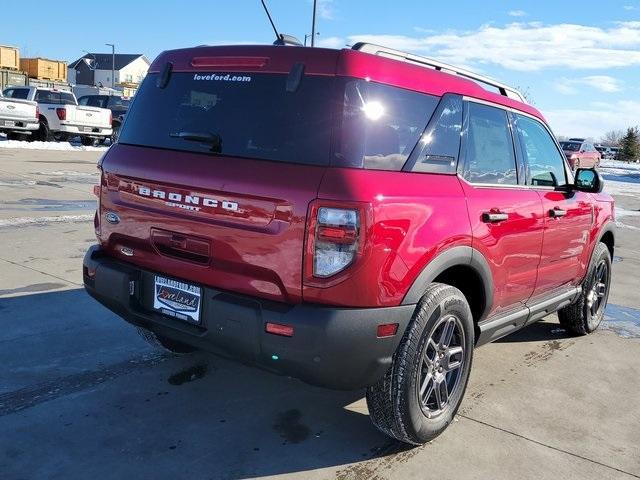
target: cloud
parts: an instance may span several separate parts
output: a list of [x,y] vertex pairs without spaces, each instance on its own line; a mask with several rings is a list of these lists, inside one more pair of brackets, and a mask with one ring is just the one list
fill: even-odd
[[402,35],[374,35],[368,34],[352,35],[343,40],[341,44],[351,44],[362,41],[380,44],[399,49],[437,57],[444,61],[455,64],[498,65],[507,69],[521,71],[535,71],[551,68],[566,68],[580,70],[591,70],[640,65],[640,22],[617,22],[609,28],[594,27],[575,24],[560,24],[546,25],[539,22],[513,23],[503,26],[484,25],[473,31],[449,31],[433,35],[410,36]]
[[317,0],[317,14],[321,19],[328,20],[333,20],[335,17],[335,12],[333,2],[333,0]]
[[623,8],[624,10],[629,11],[633,11],[637,9],[637,7],[633,5],[624,5]]
[[522,10],[512,10],[508,12],[508,15],[514,17],[523,17],[527,15],[527,12],[526,12]]
[[345,42],[344,38],[332,36],[334,37],[319,38],[316,43],[317,46],[325,48],[330,48],[339,49],[345,46]]
[[605,75],[593,75],[575,79],[563,78],[565,77],[559,79],[554,83],[553,88],[560,93],[567,95],[572,95],[580,92],[580,87],[589,87],[605,93],[611,93],[620,92],[622,89],[622,82],[613,77]]
[[628,100],[613,102],[599,102],[589,105],[582,109],[548,109],[544,113],[556,135],[588,137],[599,139],[606,132],[612,130],[619,130],[640,124],[640,117],[638,113],[640,109],[640,101]]

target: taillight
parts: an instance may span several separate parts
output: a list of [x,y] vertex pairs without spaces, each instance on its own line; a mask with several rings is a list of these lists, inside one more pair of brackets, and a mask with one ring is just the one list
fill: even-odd
[[113,121],[113,116],[111,111],[110,113],[109,121],[109,125],[111,125],[112,127]]
[[37,104],[36,109],[35,118],[39,119],[40,113],[39,107]]
[[56,114],[60,121],[65,120],[66,120],[66,108],[56,108]]
[[353,262],[357,254],[360,229],[360,216],[358,210],[327,207],[319,207],[317,211],[317,216],[315,224],[315,232],[313,246],[313,277],[326,278],[341,272]]

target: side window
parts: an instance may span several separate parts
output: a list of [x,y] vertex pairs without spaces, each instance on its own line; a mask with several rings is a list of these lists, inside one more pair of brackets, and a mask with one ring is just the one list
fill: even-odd
[[517,114],[517,129],[524,157],[528,165],[529,175],[528,184],[535,186],[549,186],[553,187],[567,185],[564,159],[547,129],[539,121]]
[[78,105],[83,106],[87,106],[89,98],[88,96],[83,96],[78,99]]
[[460,134],[462,129],[463,107],[462,97],[455,95],[444,95],[430,123],[422,136],[414,153],[415,161],[411,169],[415,172],[436,173],[456,173],[457,163],[460,145]]
[[466,143],[466,161],[465,176],[471,183],[516,185],[518,183],[516,169],[516,161],[511,132],[506,111],[501,109],[480,104],[468,102],[468,135]]
[[351,167],[382,170],[400,171],[416,145],[435,109],[439,99],[433,96],[363,80],[350,80],[345,84],[340,133],[334,153],[334,164]]

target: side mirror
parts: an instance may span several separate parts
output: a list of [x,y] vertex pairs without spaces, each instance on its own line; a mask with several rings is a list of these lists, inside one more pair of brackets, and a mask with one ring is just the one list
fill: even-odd
[[574,184],[575,190],[591,193],[598,193],[602,192],[604,185],[604,180],[598,171],[594,169],[586,169],[580,168],[576,170]]

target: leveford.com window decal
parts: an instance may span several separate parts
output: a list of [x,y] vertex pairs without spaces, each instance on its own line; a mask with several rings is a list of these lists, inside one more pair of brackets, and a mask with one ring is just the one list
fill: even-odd
[[193,80],[196,81],[216,81],[239,82],[251,82],[251,76],[238,75],[224,74],[208,74],[204,75],[195,73]]

